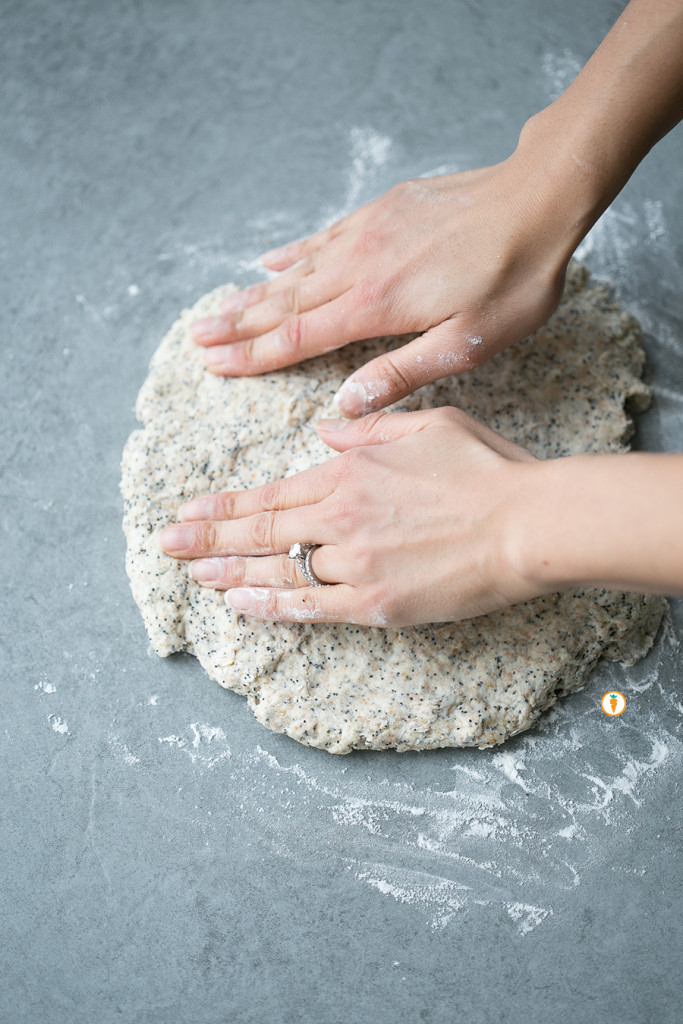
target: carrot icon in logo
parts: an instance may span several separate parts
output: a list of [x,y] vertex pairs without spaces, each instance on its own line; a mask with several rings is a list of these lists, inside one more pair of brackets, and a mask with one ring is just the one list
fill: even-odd
[[601,707],[604,713],[611,717],[615,717],[619,715],[624,711],[626,704],[626,700],[623,695],[618,691],[607,691],[603,696],[601,702]]

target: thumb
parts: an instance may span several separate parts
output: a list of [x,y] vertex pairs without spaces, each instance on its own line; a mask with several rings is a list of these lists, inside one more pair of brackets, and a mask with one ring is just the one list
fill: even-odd
[[470,337],[463,324],[452,318],[432,328],[416,339],[369,362],[344,382],[333,399],[333,407],[344,416],[357,417],[387,406],[413,392],[425,384],[469,369],[486,358],[485,347],[480,345],[481,337]]
[[316,427],[322,440],[337,451],[343,451],[359,446],[380,444],[395,440],[423,429],[433,414],[433,410],[421,410],[412,412],[385,413],[381,412],[373,413],[355,420],[332,419],[319,421]]

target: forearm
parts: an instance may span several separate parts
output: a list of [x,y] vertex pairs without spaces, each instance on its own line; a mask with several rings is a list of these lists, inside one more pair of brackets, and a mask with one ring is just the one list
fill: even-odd
[[587,455],[547,461],[521,467],[528,485],[518,492],[511,519],[513,525],[508,537],[510,555],[518,570],[538,592],[551,592],[577,585],[596,585],[619,590],[683,595],[683,455],[629,453],[621,455]]
[[540,195],[555,209],[555,219],[563,222],[570,252],[612,201],[651,148],[683,118],[683,0],[632,0],[585,67],[561,97],[528,121],[520,138],[520,152],[530,154],[538,169]]

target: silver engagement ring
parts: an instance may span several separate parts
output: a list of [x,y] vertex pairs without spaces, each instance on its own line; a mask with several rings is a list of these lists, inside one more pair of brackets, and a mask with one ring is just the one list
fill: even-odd
[[317,577],[313,571],[310,564],[311,555],[316,548],[320,546],[315,544],[304,544],[297,542],[292,545],[289,550],[288,557],[295,560],[303,576],[311,586],[323,586],[327,585]]

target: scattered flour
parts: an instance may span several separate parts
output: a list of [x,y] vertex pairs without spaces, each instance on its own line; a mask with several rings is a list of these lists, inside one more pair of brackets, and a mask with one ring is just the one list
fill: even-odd
[[378,133],[371,128],[354,126],[349,133],[351,152],[351,165],[344,207],[346,211],[351,211],[357,204],[364,190],[373,183],[378,171],[387,163],[392,144],[389,138]]
[[[348,132],[349,162],[344,200],[341,206],[324,210],[315,230],[320,230],[347,216],[361,203],[369,201],[377,190],[380,173],[387,163],[392,149],[392,140],[369,126],[352,126]],[[291,237],[297,237],[295,232]]]
[[505,906],[509,915],[518,925],[518,931],[521,936],[525,935],[539,925],[548,915],[554,912],[551,910],[546,910],[520,903],[512,903]]
[[523,759],[509,751],[504,751],[495,755],[493,759],[493,764],[502,770],[509,780],[522,788],[527,793],[531,792],[528,787],[521,777],[520,772],[525,767]]
[[52,694],[56,692],[56,687],[51,683],[44,681],[40,681],[34,685],[34,689],[42,692],[46,694]]
[[190,723],[188,727],[190,735],[181,736],[175,734],[158,738],[158,742],[181,750],[189,757],[190,761],[210,770],[232,756],[231,751],[226,742],[226,735],[220,727],[214,727],[199,723]]
[[[326,861],[346,869],[357,882],[383,897],[409,907],[430,930],[441,931],[457,916],[478,909],[523,937],[561,913],[588,875],[601,871],[604,863],[636,873],[646,868],[629,862],[633,838],[641,827],[640,810],[648,799],[655,799],[683,769],[683,709],[676,693],[662,687],[658,679],[667,648],[660,645],[657,665],[605,669],[604,677],[592,690],[553,710],[534,731],[517,738],[514,748],[493,754],[464,751],[412,756],[406,782],[396,775],[402,759],[382,760],[382,755],[356,755],[340,769],[340,762],[297,760],[297,749],[279,743],[277,756],[264,746],[233,751],[225,785],[232,791],[223,818],[232,825],[236,817],[255,846],[298,864]],[[211,759],[229,749],[222,731],[195,725],[160,741],[170,753],[196,753],[213,734],[203,759],[193,758],[194,770],[201,774],[214,768]],[[599,711],[600,692],[614,684],[617,673],[628,702],[628,719],[616,725]],[[220,816],[215,808],[211,828],[221,835]],[[419,771],[422,756],[429,758],[429,770]]]
[[116,735],[112,734],[108,737],[108,743],[113,752],[128,765],[132,767],[140,763],[140,758],[132,753],[127,745]]
[[659,200],[645,199],[644,204],[644,208],[645,216],[649,232],[649,241],[656,245],[664,240],[667,235],[667,230],[665,222],[663,207],[663,202]]

